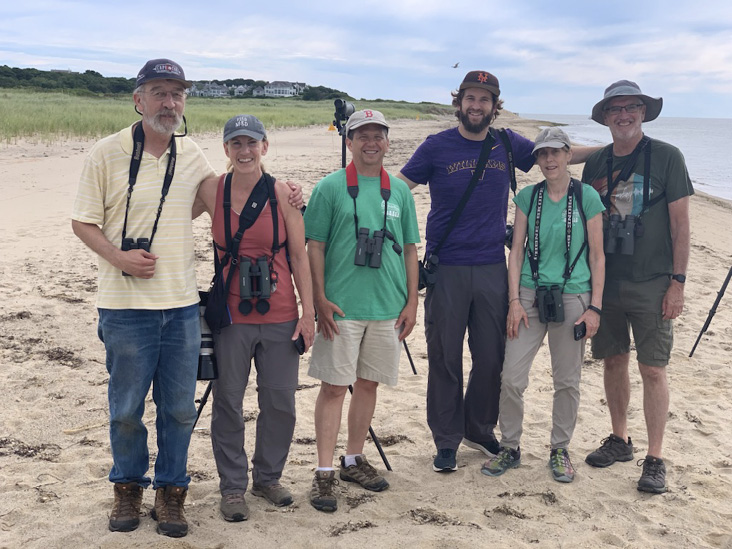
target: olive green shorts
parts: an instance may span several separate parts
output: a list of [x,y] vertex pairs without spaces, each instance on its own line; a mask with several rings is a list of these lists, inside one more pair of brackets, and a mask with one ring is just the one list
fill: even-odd
[[670,283],[670,277],[662,276],[651,280],[642,282],[619,280],[606,281],[604,290],[602,312],[599,330],[592,340],[591,348],[593,357],[599,359],[630,352],[630,329],[632,329],[638,362],[645,365],[662,367],[668,364],[673,344],[673,336],[672,321],[663,319],[662,305],[665,294]]

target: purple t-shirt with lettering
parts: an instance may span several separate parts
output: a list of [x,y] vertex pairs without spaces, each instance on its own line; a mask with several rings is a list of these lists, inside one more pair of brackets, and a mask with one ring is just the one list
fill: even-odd
[[[472,193],[459,220],[449,235],[439,254],[440,263],[450,265],[474,265],[495,264],[505,261],[504,244],[510,178],[507,153],[500,137],[496,134],[496,139],[482,176]],[[410,180],[419,184],[429,184],[431,207],[427,220],[426,235],[426,248],[428,255],[435,248],[443,236],[452,215],[471,180],[482,146],[482,141],[475,141],[464,138],[456,127],[430,136],[419,147],[400,172]],[[534,165],[533,142],[508,129],[507,134],[511,143],[516,168],[526,172]]]

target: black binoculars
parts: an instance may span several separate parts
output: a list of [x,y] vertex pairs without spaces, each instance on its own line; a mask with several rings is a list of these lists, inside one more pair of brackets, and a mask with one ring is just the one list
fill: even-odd
[[633,255],[635,238],[643,236],[643,226],[641,220],[632,215],[627,215],[622,221],[620,215],[616,214],[611,214],[607,220],[604,227],[604,249],[606,254],[618,253],[622,255]]
[[[141,249],[148,252],[150,251],[150,242],[148,238],[123,238],[121,248],[122,251],[127,251],[135,249]],[[127,273],[123,271],[122,274],[124,276],[132,276]]]
[[360,228],[358,234],[356,249],[354,260],[354,265],[359,266],[365,266],[368,260],[369,267],[374,268],[379,268],[381,264],[384,236],[384,230],[373,231],[373,238],[369,238],[370,229],[366,228]]
[[536,290],[536,302],[539,314],[539,319],[541,323],[557,322],[560,323],[564,321],[564,315],[562,289],[559,285],[552,285],[550,286],[539,286]]
[[251,312],[253,307],[251,301],[252,298],[258,298],[256,308],[259,313],[265,315],[269,310],[270,306],[267,300],[271,297],[271,279],[268,258],[264,256],[257,258],[255,262],[252,258],[244,256],[240,256],[239,261],[240,303],[238,308],[241,314],[247,315]]

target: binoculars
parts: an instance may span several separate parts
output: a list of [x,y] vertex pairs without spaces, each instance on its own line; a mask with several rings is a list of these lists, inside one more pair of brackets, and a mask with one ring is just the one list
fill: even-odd
[[633,255],[634,251],[634,238],[643,236],[643,226],[641,220],[635,216],[631,215],[626,216],[621,221],[621,216],[617,214],[612,214],[606,221],[604,229],[604,249],[606,254],[611,254],[618,253],[622,255]]
[[419,264],[419,274],[418,289],[421,290],[428,287],[432,287],[436,284],[439,264],[439,257],[432,253],[424,262]]
[[264,256],[257,258],[255,262],[252,258],[244,256],[240,256],[239,261],[239,285],[241,301],[238,308],[241,314],[245,316],[252,312],[253,307],[251,301],[252,298],[258,298],[256,308],[259,313],[264,315],[269,311],[270,306],[267,300],[271,297],[272,286],[268,258]]
[[[123,238],[121,248],[122,251],[127,251],[135,249],[141,249],[148,252],[150,251],[150,242],[148,238]],[[132,276],[127,273],[123,271],[122,274],[124,276]]]
[[549,286],[539,286],[536,290],[536,294],[537,306],[539,314],[539,319],[541,323],[557,322],[560,323],[564,321],[564,315],[562,289],[559,285],[553,285]]
[[379,268],[381,264],[384,236],[384,230],[374,231],[372,238],[369,238],[370,229],[366,228],[359,228],[356,250],[354,260],[354,265],[359,266],[366,266],[367,260],[370,268]]

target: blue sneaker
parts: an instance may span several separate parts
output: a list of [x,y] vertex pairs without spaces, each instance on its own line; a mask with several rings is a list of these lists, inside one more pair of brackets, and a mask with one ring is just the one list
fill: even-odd
[[508,470],[520,466],[520,450],[514,450],[510,448],[503,447],[495,457],[485,462],[481,469],[482,473],[489,476],[500,476]]
[[452,472],[457,470],[456,456],[457,452],[455,449],[439,449],[433,463],[433,470],[436,472]]

